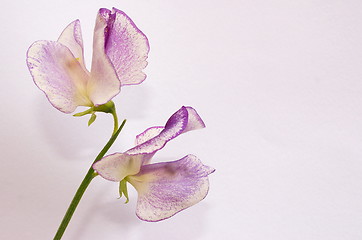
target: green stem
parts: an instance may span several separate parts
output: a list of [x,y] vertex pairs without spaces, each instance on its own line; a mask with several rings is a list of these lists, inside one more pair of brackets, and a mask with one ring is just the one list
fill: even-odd
[[116,109],[114,108],[113,107],[112,114],[112,115],[114,119],[114,128],[113,133],[114,135],[117,131],[118,127],[118,118],[116,113]]
[[[80,201],[85,191],[94,177],[97,176],[91,165],[87,173],[75,194],[69,206],[54,238],[54,240],[60,240],[62,237],[72,217],[74,212]],[[100,160],[104,156],[116,139],[121,131],[126,122],[124,119],[121,125],[116,132],[115,132],[107,143],[98,155],[94,161],[92,165],[96,162]]]

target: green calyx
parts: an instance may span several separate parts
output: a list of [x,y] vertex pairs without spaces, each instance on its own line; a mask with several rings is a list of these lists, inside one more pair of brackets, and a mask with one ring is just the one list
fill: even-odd
[[96,112],[101,112],[108,113],[112,114],[115,120],[115,129],[118,128],[118,120],[117,118],[115,105],[113,101],[110,101],[102,105],[97,106],[93,106],[86,110],[85,111],[74,114],[73,116],[77,117],[84,116],[90,114],[91,114],[91,116],[88,122],[88,126],[90,126],[96,119]]
[[124,179],[120,181],[119,187],[119,191],[120,197],[118,198],[120,198],[124,195],[126,199],[125,203],[128,203],[129,201],[129,199],[127,187],[127,177],[125,178]]
[[112,115],[115,111],[115,105],[113,101],[110,101],[102,105],[97,106],[93,106],[86,110],[82,112],[74,114],[73,116],[78,117],[83,116],[89,114],[94,114],[95,112],[99,112],[112,113]]

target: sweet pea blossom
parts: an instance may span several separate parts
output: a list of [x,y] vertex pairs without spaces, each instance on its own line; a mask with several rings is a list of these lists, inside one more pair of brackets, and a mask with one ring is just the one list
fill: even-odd
[[121,85],[132,85],[141,83],[147,76],[141,71],[146,67],[147,63],[146,59],[149,51],[148,41],[146,37],[126,14],[119,10],[114,8],[110,10],[104,8],[99,10],[97,16],[94,30],[93,45],[93,54],[91,68],[90,72],[86,69],[84,60],[83,49],[83,43],[80,24],[79,20],[75,20],[66,27],[57,41],[38,41],[32,44],[27,53],[27,64],[35,83],[45,94],[52,105],[59,110],[65,113],[71,113],[79,106],[86,106],[90,107],[102,105],[108,102],[120,92]]
[[209,186],[208,175],[215,171],[213,168],[203,165],[201,161],[194,155],[188,155],[176,161],[158,163],[150,164],[150,160],[156,152],[164,147],[166,143],[183,133],[197,129],[204,128],[205,124],[195,110],[190,107],[182,107],[170,117],[165,126],[158,126],[149,128],[142,133],[136,136],[136,146],[123,153],[117,153],[109,155],[94,164],[93,169],[101,176],[106,179],[111,181],[120,182],[120,195],[123,191],[128,200],[126,185],[127,181],[136,188],[138,195],[136,214],[140,219],[147,221],[159,221],[170,217],[178,212],[187,208],[197,203],[207,196]]

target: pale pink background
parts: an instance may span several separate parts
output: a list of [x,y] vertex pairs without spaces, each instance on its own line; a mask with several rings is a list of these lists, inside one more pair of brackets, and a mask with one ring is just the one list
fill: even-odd
[[115,98],[120,118],[128,118],[128,123],[110,152],[127,150],[133,144],[134,136],[150,126],[164,124],[168,117],[182,105],[190,105],[197,109],[207,125],[206,129],[186,134],[171,142],[154,158],[162,161],[178,159],[189,153],[195,154],[207,164],[216,168],[216,172],[210,176],[211,187],[208,197],[199,204],[161,223],[143,223],[135,215],[136,192],[130,189],[131,201],[127,205],[117,198],[117,184],[96,178],[86,193],[65,235],[64,240],[120,239],[135,240],[183,239],[202,240],[218,239],[283,240],[362,240],[362,2],[358,0],[337,1],[287,0],[264,1],[256,0],[180,0],[70,1],[34,0],[3,2],[0,16],[1,36],[0,40],[1,106],[0,131],[1,172],[0,177],[0,239],[51,239],[75,191],[93,159],[109,137],[112,127],[111,116],[100,115],[92,127],[86,127],[87,118],[76,119],[52,108],[42,93],[33,83],[25,64],[25,52],[32,42],[42,39],[55,40],[66,25],[78,17],[81,21],[88,65],[91,57],[92,30],[98,8],[114,6],[126,12],[149,38],[151,47],[146,81],[140,86],[123,88],[121,94]]

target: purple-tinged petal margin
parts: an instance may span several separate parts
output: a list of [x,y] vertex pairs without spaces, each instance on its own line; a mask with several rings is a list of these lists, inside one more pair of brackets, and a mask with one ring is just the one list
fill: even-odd
[[206,197],[209,188],[208,175],[215,171],[213,168],[203,165],[201,161],[196,157],[191,154],[179,160],[172,162],[161,163],[145,165],[141,167],[141,171],[136,175],[129,177],[129,182],[135,187],[138,192],[138,200],[136,213],[139,218],[146,221],[159,221],[168,218],[185,209],[199,202]]
[[121,85],[132,85],[139,84],[145,80],[146,76],[142,71],[147,65],[147,60],[149,49],[148,39],[137,27],[131,19],[123,12],[113,7],[112,11],[105,9],[100,9],[100,14],[107,23],[106,31],[105,48],[106,53],[113,65],[121,82]]
[[59,42],[49,41],[37,41],[30,46],[27,53],[27,64],[31,74],[35,83],[46,95],[52,105],[59,110],[65,113],[70,113],[74,111],[77,106],[90,106],[91,104],[85,93],[86,91],[85,87],[89,76],[83,69],[80,64],[68,48]]
[[109,58],[105,52],[105,48],[107,32],[107,23],[103,17],[101,16],[100,11],[97,15],[95,27],[94,31],[93,44],[93,53],[91,71],[91,78],[88,84],[87,89],[91,100],[96,106],[107,103],[110,100],[120,92],[121,83],[113,66]]
[[[152,127],[147,129],[143,132],[140,134],[136,136],[136,146],[141,144],[155,137],[161,133],[164,129],[164,127],[160,126],[155,126],[157,127]],[[143,154],[143,164],[148,164],[156,152],[152,152],[154,153],[147,154]]]
[[67,47],[78,61],[79,61],[82,67],[86,70],[84,63],[83,42],[82,38],[80,22],[79,20],[76,20],[71,23],[65,28],[60,36],[57,41]]
[[[185,107],[183,106],[169,118],[163,130],[159,134],[148,140],[142,143],[131,149],[126,152],[128,154],[153,154],[164,147],[166,143],[181,134],[185,132],[205,127],[205,125],[200,117],[194,109],[190,107]],[[149,129],[137,136],[143,136],[147,134]],[[155,129],[151,131],[156,131]]]
[[188,131],[204,128],[205,128],[205,125],[203,121],[194,108],[190,107],[186,107],[186,108],[188,112],[188,122],[186,127],[184,131],[182,132],[184,133]]
[[140,170],[142,162],[142,155],[133,155],[133,156],[121,153],[116,153],[107,156],[103,158],[99,161],[93,164],[93,168],[99,175],[108,180],[112,181],[119,182],[127,176],[137,174]]
[[164,129],[164,127],[162,126],[155,126],[157,127],[152,127],[147,129],[143,132],[140,134],[136,136],[136,140],[135,144],[136,146],[141,144],[155,137],[161,133]]

